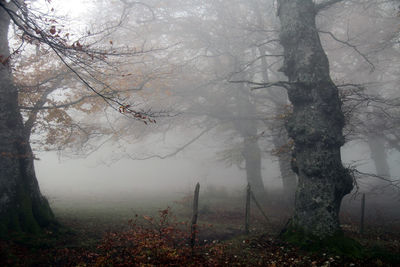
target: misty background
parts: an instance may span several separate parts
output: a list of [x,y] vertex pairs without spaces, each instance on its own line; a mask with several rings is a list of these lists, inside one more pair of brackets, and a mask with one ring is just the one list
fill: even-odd
[[[237,2],[237,6],[222,1],[202,3],[195,1],[172,2],[145,1],[146,5],[130,5],[125,1],[52,1],[57,16],[66,16],[65,30],[77,35],[107,28],[117,21],[121,25],[96,42],[103,46],[137,42],[138,47],[145,47],[151,52],[137,58],[119,62],[122,69],[127,70],[127,77],[136,71],[139,75],[124,83],[137,85],[143,83],[142,91],[130,92],[125,99],[135,101],[154,110],[165,110],[171,116],[157,118],[157,123],[148,125],[125,118],[121,114],[98,103],[88,102],[76,110],[65,111],[80,125],[92,129],[86,138],[74,132],[78,138],[51,142],[43,129],[31,136],[38,142],[32,142],[38,159],[35,166],[41,190],[53,204],[66,199],[91,198],[100,201],[129,197],[146,198],[163,195],[178,198],[192,191],[196,183],[200,182],[203,190],[218,188],[236,194],[243,191],[248,182],[242,160],[235,158],[247,133],[240,132],[240,127],[249,128],[246,123],[257,121],[254,125],[262,160],[261,173],[266,192],[282,192],[282,180],[272,140],[276,130],[283,126],[271,123],[276,113],[273,102],[266,95],[271,92],[281,98],[278,102],[289,104],[282,88],[252,90],[252,85],[229,82],[240,80],[262,81],[262,68],[255,44],[265,42],[270,66],[268,79],[279,79],[281,75],[278,71],[280,46],[272,41],[276,36],[277,21],[274,15],[274,1]],[[331,63],[331,72],[337,84],[362,84],[365,93],[372,92],[378,87],[377,94],[390,99],[398,97],[398,75],[385,68],[398,66],[398,46],[395,26],[399,24],[394,5],[374,3],[369,4],[350,1],[347,5],[333,7],[319,17],[322,41]],[[368,120],[361,109],[353,116],[355,123],[349,120],[348,141],[342,149],[342,158],[345,166],[356,166],[360,172],[376,174],[377,170],[371,158],[371,149],[362,133],[356,131],[360,120]],[[64,101],[77,90],[81,92],[85,90],[76,78],[68,78],[49,96],[55,103]],[[400,176],[400,153],[385,144],[389,171],[388,175],[394,179]],[[363,177],[358,180],[360,185],[359,192],[367,192],[371,186],[384,184],[380,178]],[[258,18],[254,7],[258,5],[263,11],[264,17]],[[102,25],[97,24],[102,17],[113,18]],[[225,118],[232,116],[242,121],[237,124]],[[260,31],[255,23],[263,24],[266,28]],[[150,51],[160,46],[162,51]],[[92,130],[97,126],[102,130]],[[110,73],[111,80],[115,73]]]

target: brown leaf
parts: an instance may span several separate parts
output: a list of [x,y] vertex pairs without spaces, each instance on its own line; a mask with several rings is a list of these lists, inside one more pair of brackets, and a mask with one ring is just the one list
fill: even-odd
[[56,32],[56,27],[55,26],[51,26],[50,31],[50,33],[54,35]]

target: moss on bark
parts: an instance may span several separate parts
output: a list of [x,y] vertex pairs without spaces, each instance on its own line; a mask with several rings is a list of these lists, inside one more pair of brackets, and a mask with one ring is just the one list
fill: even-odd
[[361,258],[365,256],[365,251],[359,242],[353,239],[345,236],[342,231],[338,231],[332,235],[321,238],[305,231],[301,227],[297,226],[290,222],[286,228],[282,232],[280,237],[285,241],[302,249],[313,252],[326,252],[345,257],[354,258]]
[[47,200],[43,197],[40,199],[32,199],[29,193],[24,190],[20,186],[14,205],[10,206],[6,212],[4,212],[0,218],[0,238],[6,238],[16,234],[39,234],[43,228],[52,226],[53,227],[57,225],[57,223]]

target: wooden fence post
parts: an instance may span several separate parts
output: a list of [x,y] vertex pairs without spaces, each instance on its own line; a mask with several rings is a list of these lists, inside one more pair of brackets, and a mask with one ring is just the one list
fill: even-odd
[[194,193],[193,206],[193,212],[191,224],[191,238],[190,242],[192,250],[193,250],[195,244],[196,238],[197,221],[198,215],[198,204],[199,194],[200,184],[198,183],[197,182]]
[[363,193],[361,203],[361,210],[360,227],[360,234],[362,235],[364,232],[364,223],[365,207],[365,193]]
[[250,212],[250,204],[251,198],[250,200],[251,192],[250,184],[248,184],[246,188],[246,198],[245,215],[245,233],[248,234],[249,234],[249,230]]
[[261,206],[255,197],[255,196],[252,191],[250,191],[251,195],[251,197],[261,213],[267,222],[267,223],[271,224],[270,223],[269,219],[263,210]]

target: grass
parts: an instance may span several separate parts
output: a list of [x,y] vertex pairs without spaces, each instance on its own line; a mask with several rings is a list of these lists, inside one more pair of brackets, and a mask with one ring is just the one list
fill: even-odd
[[[50,198],[50,203],[57,218],[64,228],[57,232],[49,231],[38,237],[21,240],[0,240],[0,266],[107,266],[158,265],[175,264],[189,266],[321,266],[398,266],[400,262],[400,233],[399,229],[386,227],[386,232],[370,221],[364,235],[358,235],[357,219],[350,216],[356,212],[345,211],[345,238],[351,238],[361,244],[363,253],[352,258],[339,251],[317,250],[308,251],[278,239],[277,235],[290,215],[290,208],[282,206],[282,201],[267,200],[264,204],[265,210],[271,222],[267,223],[254,206],[251,210],[251,235],[243,235],[244,214],[244,198],[239,194],[226,194],[222,197],[216,192],[203,192],[200,196],[199,233],[196,247],[192,250],[187,247],[189,225],[187,223],[191,217],[191,195],[168,195],[155,197],[122,196],[118,198],[96,197],[68,197]],[[161,223],[162,215],[160,209],[165,211],[169,207],[165,223]]]

